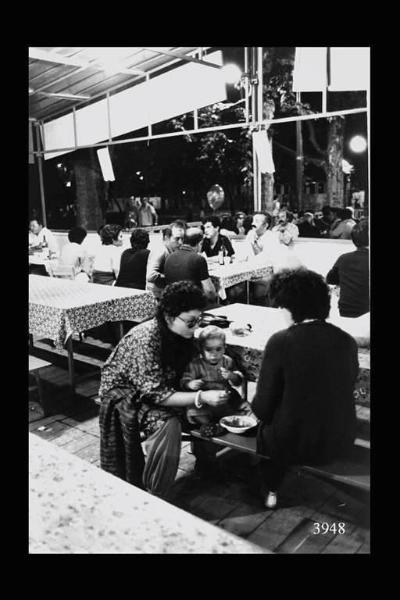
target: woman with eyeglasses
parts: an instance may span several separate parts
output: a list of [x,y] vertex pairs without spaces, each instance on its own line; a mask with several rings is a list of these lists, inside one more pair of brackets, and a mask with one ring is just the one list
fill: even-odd
[[194,335],[207,301],[202,291],[188,280],[169,284],[162,293],[155,317],[131,329],[119,343],[106,362],[102,370],[99,394],[101,400],[100,417],[101,441],[101,468],[160,497],[166,497],[175,479],[180,458],[182,425],[185,421],[186,408],[191,406],[199,408],[203,405],[217,407],[228,402],[228,393],[221,390],[179,392],[179,383],[185,368],[196,353]]

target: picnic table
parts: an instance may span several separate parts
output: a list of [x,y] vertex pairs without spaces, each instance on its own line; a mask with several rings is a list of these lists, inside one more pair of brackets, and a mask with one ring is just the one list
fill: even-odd
[[[251,333],[242,337],[233,334],[230,329],[224,329],[227,344],[229,348],[229,354],[237,360],[248,381],[257,381],[263,353],[266,343],[271,336],[278,331],[287,328],[287,324],[280,309],[236,303],[207,311],[216,315],[225,315],[229,320],[251,325]],[[370,388],[370,363],[368,315],[354,319],[348,319],[333,315],[328,321],[346,331],[353,336],[359,347],[358,351],[360,368],[355,388],[355,396],[358,401],[369,406]]]
[[235,261],[232,263],[221,265],[214,259],[208,259],[208,268],[209,274],[215,286],[220,298],[226,300],[226,289],[243,282],[246,282],[247,303],[249,303],[249,282],[261,278],[267,278],[272,276],[273,271],[271,266],[266,266],[254,263],[251,261]]
[[155,315],[156,301],[152,293],[136,289],[111,286],[45,277],[37,275],[29,275],[29,333],[42,335],[53,340],[57,348],[67,347],[70,379],[73,388],[74,385],[72,335],[103,324],[110,321],[118,322],[127,320],[140,322]]
[[266,554],[270,552],[200,519],[100,469],[33,434],[29,434],[29,554],[241,554]]

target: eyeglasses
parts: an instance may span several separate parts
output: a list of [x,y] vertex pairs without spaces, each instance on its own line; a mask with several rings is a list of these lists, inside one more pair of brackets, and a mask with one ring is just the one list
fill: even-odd
[[189,321],[184,320],[184,319],[179,316],[176,317],[181,320],[189,329],[194,328],[201,320],[202,319],[202,315],[200,315],[200,316]]

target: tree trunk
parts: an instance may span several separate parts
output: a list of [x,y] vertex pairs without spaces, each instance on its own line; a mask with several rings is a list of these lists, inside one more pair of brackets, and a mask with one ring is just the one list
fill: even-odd
[[335,117],[330,120],[328,138],[327,161],[327,198],[329,206],[344,207],[344,186],[342,165],[343,153],[344,127],[344,119],[341,117]]
[[105,186],[97,157],[93,148],[77,151],[73,157],[76,193],[77,221],[77,225],[81,226],[87,229],[97,230],[101,224],[105,223],[105,211],[106,207]]

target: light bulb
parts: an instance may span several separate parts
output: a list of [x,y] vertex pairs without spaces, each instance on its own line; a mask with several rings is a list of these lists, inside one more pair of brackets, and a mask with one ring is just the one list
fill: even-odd
[[226,83],[230,84],[234,84],[238,82],[240,80],[242,73],[241,69],[236,65],[232,63],[224,65],[221,69],[224,75],[224,79]]
[[365,151],[367,147],[367,142],[365,138],[362,136],[358,135],[353,137],[350,141],[349,145],[351,150],[356,153],[360,153]]

